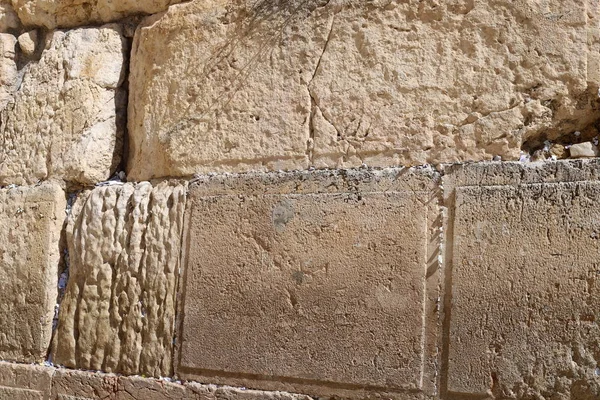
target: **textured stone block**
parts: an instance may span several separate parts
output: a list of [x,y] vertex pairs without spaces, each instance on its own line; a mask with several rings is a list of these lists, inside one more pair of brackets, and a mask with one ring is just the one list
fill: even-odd
[[329,167],[412,165],[470,160],[488,160],[499,154],[506,160],[519,158],[521,146],[534,149],[548,139],[568,140],[575,130],[590,138],[597,134],[599,69],[598,3],[594,0],[544,1],[531,0],[471,1],[367,1],[360,0],[224,1],[196,0],[171,7],[164,15],[149,17],[137,31],[132,54],[129,112],[130,153],[128,174],[138,180],[164,176],[189,176],[197,172],[298,169],[308,166]]
[[172,354],[176,290],[179,273],[180,244],[187,186],[163,182],[154,187],[148,182],[137,184],[124,184],[97,188],[84,194],[77,200],[67,231],[70,261],[70,277],[60,309],[58,326],[53,345],[53,361],[58,364],[78,368],[154,376],[169,376],[172,372]]
[[39,366],[29,365],[13,364],[5,362],[0,362],[0,399],[5,400],[48,400],[51,385],[51,381],[54,370],[52,369]]
[[57,27],[71,27],[96,24],[114,21],[133,15],[157,13],[166,10],[170,4],[178,3],[182,0],[121,0],[117,1],[107,0],[92,0],[88,1],[72,0],[12,0],[13,5],[23,24],[29,26],[38,26],[53,29]]
[[451,272],[449,297],[448,354],[446,375],[448,392],[483,396],[487,394],[500,398],[552,398],[591,399],[600,397],[600,332],[598,325],[600,302],[597,294],[600,271],[598,256],[600,249],[600,215],[596,204],[600,196],[599,163],[544,163],[536,166],[502,165],[459,167],[454,177],[450,172],[446,189],[453,192],[448,198],[452,208],[451,230],[448,243]]
[[4,141],[0,153],[0,184],[30,184],[49,178],[56,178],[79,183],[90,184],[108,179],[120,161],[124,126],[126,92],[122,87],[127,59],[127,44],[118,25],[110,25],[101,27],[49,32],[46,37],[40,61],[28,63],[19,74],[19,84],[15,83],[16,92],[6,91],[11,95],[8,103],[0,112],[0,135]]
[[425,338],[426,270],[428,235],[428,201],[432,182],[427,173],[392,170],[380,172],[324,172],[256,175],[203,179],[190,189],[185,259],[186,265],[177,368],[178,376],[214,382],[322,394],[333,388],[397,392],[422,390],[424,376]]
[[47,354],[52,332],[52,323],[57,296],[58,265],[60,258],[60,233],[64,220],[65,196],[61,188],[47,183],[38,187],[6,189],[0,191],[0,359],[24,362],[42,361]]

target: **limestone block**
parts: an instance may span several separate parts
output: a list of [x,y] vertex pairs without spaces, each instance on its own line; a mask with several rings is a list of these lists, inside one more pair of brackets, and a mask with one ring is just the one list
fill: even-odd
[[456,394],[520,399],[541,398],[591,399],[600,397],[600,331],[597,324],[600,302],[598,295],[600,216],[597,210],[597,201],[600,196],[600,163],[570,163],[558,162],[534,166],[504,165],[465,167],[446,175],[445,189],[453,192],[446,198],[451,207],[450,233],[447,249],[450,289],[447,294],[449,310],[447,370],[441,372],[447,379],[447,391]]
[[30,365],[14,364],[0,361],[0,399],[11,400],[49,400],[49,394],[51,385],[51,381],[54,371],[53,369],[40,366]]
[[597,157],[600,153],[598,147],[591,142],[584,142],[582,143],[574,144],[570,146],[569,150],[571,158]]
[[16,88],[17,82],[17,67],[15,59],[15,50],[16,40],[15,35],[0,33],[0,112],[9,103]]
[[196,0],[171,7],[164,15],[149,17],[136,32],[132,56],[129,130],[131,137],[128,172],[134,179],[191,175],[197,172],[296,169],[312,165],[317,167],[415,165],[465,160],[518,159],[521,147],[534,148],[538,142],[579,131],[589,134],[600,114],[598,103],[599,66],[597,52],[599,40],[597,1],[571,1],[503,0],[492,2],[459,0],[424,2],[420,1],[300,0],[281,2],[265,0],[253,2]]
[[183,297],[176,366],[179,377],[272,390],[287,390],[322,395],[362,389],[369,391],[418,397],[423,388],[425,348],[426,269],[428,236],[428,201],[433,180],[428,172],[391,170],[380,172],[331,172],[260,174],[203,178],[191,188],[188,204]]
[[0,292],[0,359],[24,362],[34,362],[43,360],[47,354],[52,332],[52,323],[57,296],[57,282],[60,253],[59,243],[61,230],[64,220],[65,198],[64,192],[57,186],[50,184],[45,184],[37,187],[6,189],[0,190]]
[[91,28],[52,32],[47,39],[47,44],[39,61],[28,64],[23,72],[22,82],[10,105],[1,112],[0,134],[4,140],[0,155],[0,185],[33,183],[51,177],[61,178],[73,182],[88,184],[108,179],[120,160],[124,122],[124,109],[125,93],[122,87],[125,69],[127,44],[118,25],[109,25],[98,28]]
[[58,325],[53,346],[53,361],[57,364],[76,368],[152,376],[170,376],[172,368],[172,355],[176,289],[179,272],[180,247],[186,191],[186,185],[174,185],[164,182],[154,187],[146,182],[138,184],[126,184],[100,187],[84,194],[76,201],[67,229],[70,264],[70,275],[65,295],[60,307]]
[[24,26],[38,26],[53,29],[57,27],[72,27],[116,21],[128,16],[140,14],[152,14],[166,10],[170,4],[178,3],[183,0],[121,0],[117,1],[107,0],[38,0],[34,1],[26,0],[12,0],[13,5]]
[[52,381],[52,400],[103,400],[107,399],[122,400],[312,400],[307,396],[297,395],[281,392],[267,392],[251,390],[245,390],[228,387],[217,387],[213,385],[204,385],[196,383],[174,383],[161,380],[133,377],[118,376],[106,374],[64,370],[60,369],[55,371]]
[[18,37],[18,41],[21,51],[27,56],[32,56],[35,52],[38,39],[38,34],[36,30],[31,30],[33,31],[26,32],[22,34]]
[[14,10],[11,4],[11,0],[0,0],[0,33],[5,33],[12,29],[18,29],[20,26],[20,22],[17,15]]

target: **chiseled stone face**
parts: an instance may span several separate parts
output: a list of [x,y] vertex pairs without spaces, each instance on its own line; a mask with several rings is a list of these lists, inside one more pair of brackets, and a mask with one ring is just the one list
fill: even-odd
[[29,63],[22,72],[22,82],[8,103],[0,113],[0,135],[3,140],[0,152],[0,184],[29,184],[49,178],[58,178],[78,183],[89,184],[108,179],[120,160],[122,145],[125,91],[121,88],[126,66],[126,42],[118,25],[108,25],[101,27],[49,32],[46,37],[46,44],[39,61]]
[[0,362],[0,399],[13,400],[47,400],[50,391],[52,375],[55,371],[51,368],[46,368],[41,366],[31,365],[16,364],[4,362]]
[[110,22],[132,15],[157,13],[166,10],[170,4],[178,3],[182,0],[87,0],[83,1],[79,0],[12,0],[13,5],[24,26],[38,26],[53,29],[57,27],[71,27]]
[[[598,280],[600,276],[600,214],[597,205],[600,194],[600,182],[577,179],[576,174],[598,177],[598,167],[586,169],[585,164],[555,165],[534,168],[496,165],[489,168],[479,167],[470,185],[462,186],[459,181],[455,190],[452,240],[450,312],[447,388],[449,392],[476,395],[490,393],[499,398],[550,398],[591,399],[600,397],[600,346]],[[529,179],[536,175],[541,179]]]
[[[190,189],[185,277],[177,375],[266,388],[302,387],[302,383],[394,391],[417,390],[423,386],[425,278],[427,251],[427,200],[431,182],[424,174],[398,173],[379,186],[377,173],[358,173],[356,177],[317,172],[313,174],[247,175],[203,181]],[[252,382],[253,376],[264,377],[263,382]]]
[[6,189],[0,190],[0,273],[0,359],[22,362],[38,362],[44,359],[47,353],[52,333],[52,323],[57,296],[57,280],[60,255],[59,243],[61,230],[64,220],[65,198],[64,192],[58,186],[45,184],[37,187]]
[[600,80],[598,6],[594,1],[501,0],[492,2],[460,0],[444,1],[364,1],[360,0],[228,1],[197,0],[171,7],[166,14],[150,17],[137,31],[132,56],[129,114],[130,149],[128,171],[134,179],[191,175],[197,172],[294,169],[314,167],[415,165],[470,160],[488,160],[499,154],[505,160],[518,159],[521,147],[577,131],[595,136],[594,122],[599,118],[598,87]]
[[78,199],[67,232],[70,262],[70,276],[65,295],[60,307],[58,327],[53,345],[53,360],[56,364],[76,368],[152,376],[170,376],[172,372],[172,352],[174,333],[175,300],[179,270],[180,245],[185,203],[185,185],[174,185],[164,182],[154,187],[147,182],[138,184],[125,184],[97,188]]

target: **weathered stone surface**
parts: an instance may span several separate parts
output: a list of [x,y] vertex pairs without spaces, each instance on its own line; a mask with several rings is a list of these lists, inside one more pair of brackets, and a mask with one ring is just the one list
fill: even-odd
[[0,114],[0,134],[4,142],[0,154],[0,185],[33,183],[51,177],[87,184],[107,179],[120,160],[124,122],[124,111],[125,92],[121,87],[124,77],[127,44],[118,25],[108,25],[98,28],[90,28],[52,32],[47,36],[46,45],[39,61],[30,63],[25,68],[20,87],[10,102]]
[[591,142],[584,142],[582,143],[574,144],[570,146],[569,150],[571,158],[592,157],[597,157],[600,153],[598,147]]
[[95,370],[152,376],[169,376],[172,371],[172,354],[176,290],[179,271],[180,244],[186,193],[186,185],[174,185],[164,182],[154,187],[148,182],[137,184],[124,184],[97,188],[81,196],[77,201],[68,225],[67,236],[70,260],[70,276],[65,295],[60,307],[58,327],[53,345],[53,361],[60,365]]
[[269,389],[281,389],[327,395],[332,388],[398,392],[421,389],[423,385],[428,214],[426,205],[432,184],[430,173],[390,170],[377,172],[356,171],[242,175],[230,177],[203,178],[190,189],[185,254],[186,265],[177,367],[177,374],[182,377]]
[[9,103],[16,88],[17,80],[17,66],[15,60],[15,51],[16,39],[14,35],[0,33],[0,111]]
[[136,35],[132,57],[129,131],[132,139],[128,166],[133,179],[189,175],[196,172],[222,170],[232,171],[341,166],[417,164],[490,159],[498,154],[505,160],[518,159],[522,144],[529,148],[579,130],[585,137],[597,131],[593,123],[599,118],[598,87],[600,80],[598,6],[594,0],[546,1],[529,0],[469,1],[371,1],[337,0],[230,2],[197,0],[171,7],[166,14],[148,18]]
[[63,400],[103,400],[107,399],[122,400],[311,400],[308,396],[298,395],[281,392],[269,392],[240,389],[229,387],[217,387],[213,385],[204,385],[196,383],[173,383],[165,381],[138,377],[120,377],[106,374],[64,370],[59,369],[54,372],[52,383],[52,399]]
[[131,15],[157,13],[165,10],[172,4],[178,3],[183,0],[121,0],[117,1],[109,0],[38,0],[34,1],[26,0],[12,0],[13,5],[24,26],[39,26],[51,29],[58,27],[71,27],[110,22],[115,21]]
[[20,22],[17,15],[12,7],[10,0],[0,0],[0,33],[6,32],[12,29],[18,29],[20,26]]
[[6,189],[0,190],[0,242],[2,246],[0,253],[0,359],[27,362],[42,361],[46,356],[51,338],[52,322],[57,296],[57,280],[60,255],[59,243],[61,230],[64,220],[65,199],[64,192],[56,185],[46,184],[39,187]]
[[15,364],[0,361],[0,399],[7,400],[47,400],[51,385],[51,381],[54,370],[51,368],[47,368],[39,366]]
[[26,32],[20,35],[18,39],[19,46],[24,55],[28,56],[32,56],[35,52],[38,40],[38,34],[36,30],[31,30],[33,31]]
[[442,372],[446,379],[448,392],[483,396],[487,394],[500,398],[596,399],[600,394],[600,333],[597,323],[599,302],[597,294],[600,215],[597,211],[597,200],[600,195],[600,163],[557,162],[532,166],[501,164],[486,166],[460,167],[447,173],[444,185],[451,208],[450,234],[448,243],[451,290],[447,293],[449,310],[447,370]]

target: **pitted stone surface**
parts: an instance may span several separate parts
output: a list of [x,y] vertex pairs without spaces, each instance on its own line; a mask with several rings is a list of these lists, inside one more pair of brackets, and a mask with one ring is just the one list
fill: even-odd
[[380,391],[417,391],[422,388],[424,355],[424,318],[427,235],[427,201],[432,182],[426,174],[395,170],[386,172],[322,173],[255,175],[243,175],[202,180],[190,189],[184,294],[177,372],[179,376],[265,388],[300,390],[303,383],[325,386],[332,383],[342,388],[375,388]]
[[179,271],[180,244],[186,193],[186,185],[163,182],[154,187],[148,182],[135,185],[130,183],[97,188],[80,196],[70,217],[67,233],[70,262],[70,276],[64,299],[61,303],[58,326],[53,345],[53,361],[59,365],[94,370],[151,376],[169,376],[172,372],[172,354],[176,290]]
[[600,214],[595,210],[600,188],[598,162],[571,162],[533,166],[505,165],[462,167],[449,180],[456,199],[449,200],[453,210],[453,229],[448,243],[451,250],[451,265],[450,320],[448,335],[447,390],[452,393],[520,399],[543,398],[593,399],[600,396],[600,378],[597,367],[600,362],[600,332],[597,325],[599,303],[597,295]]
[[71,27],[111,22],[133,15],[158,13],[167,9],[169,5],[180,2],[182,0],[120,0],[116,1],[110,0],[38,0],[34,1],[26,0],[12,0],[12,4],[23,24],[27,26],[38,26],[53,29],[57,27]]
[[[77,183],[90,184],[108,179],[120,160],[124,126],[125,91],[121,88],[124,78],[127,44],[118,25],[108,25],[98,28],[85,28],[68,31],[56,31],[48,33],[40,61],[28,63],[19,74],[19,80],[12,83],[18,89],[0,112],[0,135],[3,139],[0,154],[0,184],[30,184],[49,178],[59,178]],[[0,97],[4,83],[3,75],[0,79]],[[18,78],[15,69],[13,80]]]
[[137,31],[132,56],[129,131],[131,135],[129,174],[136,179],[169,176],[185,176],[200,172],[293,169],[315,167],[414,165],[471,160],[518,159],[522,144],[530,146],[580,131],[591,138],[597,133],[594,123],[599,118],[598,87],[600,81],[598,4],[596,0],[544,1],[531,0],[467,1],[383,1],[335,0],[230,2],[197,0],[171,7],[166,14],[148,18]]
[[60,259],[60,233],[64,220],[65,196],[60,187],[50,184],[45,184],[37,187],[6,189],[0,190],[0,273],[0,359],[22,362],[33,362],[42,361],[47,354],[52,332],[52,323],[57,296],[58,267]]

